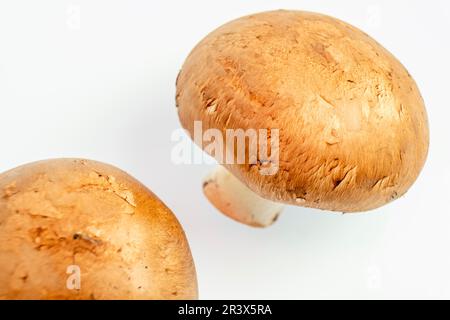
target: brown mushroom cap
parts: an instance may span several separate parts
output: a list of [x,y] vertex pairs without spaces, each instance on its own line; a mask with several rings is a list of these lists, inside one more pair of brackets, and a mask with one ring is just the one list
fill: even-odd
[[[193,299],[197,297],[196,274],[189,247],[182,228],[173,214],[152,192],[126,173],[112,166],[94,161],[71,159],[61,159],[37,162],[11,170],[0,175],[0,298],[7,299]],[[80,268],[81,281],[79,290],[67,287],[69,266],[76,266]]]
[[404,194],[416,179],[424,164],[427,155],[429,140],[427,117],[423,100],[415,83],[408,72],[396,58],[368,35],[348,24],[334,18],[315,13],[295,11],[274,11],[247,16],[228,23],[211,33],[198,44],[187,58],[177,80],[177,105],[182,126],[193,134],[194,121],[202,121],[204,129],[280,129],[280,160],[277,174],[270,176],[259,175],[257,166],[248,164],[240,165],[226,164],[225,167],[253,191],[266,199],[285,203],[335,211],[354,212],[376,208]]

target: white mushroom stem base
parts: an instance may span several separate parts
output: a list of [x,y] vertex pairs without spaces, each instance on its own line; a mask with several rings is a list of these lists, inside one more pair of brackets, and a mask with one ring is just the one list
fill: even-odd
[[204,193],[211,203],[224,214],[237,221],[255,227],[266,227],[274,223],[283,209],[284,205],[267,200],[256,194],[222,166],[219,166],[205,178],[203,186]]

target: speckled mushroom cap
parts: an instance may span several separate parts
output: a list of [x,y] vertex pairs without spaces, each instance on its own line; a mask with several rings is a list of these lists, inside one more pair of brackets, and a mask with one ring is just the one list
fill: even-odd
[[[0,298],[5,299],[193,299],[197,297],[196,274],[189,247],[183,231],[177,220],[168,208],[148,189],[124,172],[109,165],[87,160],[61,159],[37,162],[14,169],[0,175]],[[79,266],[81,280],[79,290],[67,283],[75,270],[73,266]]]
[[423,100],[415,83],[408,72],[396,58],[368,35],[348,24],[334,18],[315,13],[296,11],[274,11],[247,16],[228,23],[211,33],[196,46],[186,60],[177,80],[177,103],[179,116],[183,127],[193,134],[194,121],[203,121],[203,128],[234,129],[280,129],[280,161],[277,175],[261,176],[256,165],[224,165],[228,170],[255,192],[266,199],[322,209],[347,212],[364,211],[378,207],[404,194],[416,179],[426,159],[429,141],[427,118]]

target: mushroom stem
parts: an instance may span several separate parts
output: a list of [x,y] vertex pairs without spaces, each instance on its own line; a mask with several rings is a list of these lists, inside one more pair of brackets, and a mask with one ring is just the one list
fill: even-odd
[[255,227],[267,227],[274,223],[283,209],[284,205],[270,201],[261,197],[250,189],[226,169],[222,166],[218,166],[205,178],[203,186],[203,192],[212,204],[220,211],[227,216],[239,222]]

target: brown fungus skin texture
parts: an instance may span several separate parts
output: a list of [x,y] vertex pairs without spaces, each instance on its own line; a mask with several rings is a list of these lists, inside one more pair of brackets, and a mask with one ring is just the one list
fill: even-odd
[[427,118],[423,100],[415,83],[408,72],[395,57],[369,36],[351,25],[331,17],[309,12],[279,10],[246,16],[226,24],[212,32],[195,47],[186,60],[178,77],[176,99],[181,125],[192,134],[194,121],[203,121],[203,130],[210,128],[227,129],[280,129],[280,152],[279,169],[276,175],[264,176],[259,174],[257,165],[224,165],[227,169],[252,190],[264,198],[283,203],[343,212],[358,212],[377,208],[403,195],[417,178],[427,157],[429,138]]
[[[197,299],[197,287],[196,273],[189,246],[182,228],[173,214],[152,192],[126,173],[112,166],[94,161],[75,159],[57,159],[33,163],[16,168],[0,175],[0,299]],[[71,274],[66,273],[69,265],[79,265],[81,273],[81,289],[69,290],[66,284]]]

